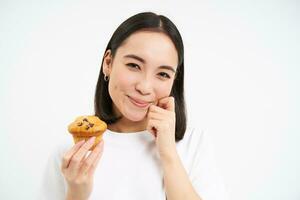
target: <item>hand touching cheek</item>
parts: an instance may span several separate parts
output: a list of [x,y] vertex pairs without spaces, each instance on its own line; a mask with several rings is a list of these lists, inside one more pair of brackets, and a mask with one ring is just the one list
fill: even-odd
[[174,97],[166,97],[159,100],[157,106],[152,104],[149,108],[148,114],[147,116],[148,120],[147,129],[149,132],[155,136],[156,143],[159,153],[161,157],[168,155],[171,152],[176,148],[175,135],[175,125],[176,121],[175,114],[175,106]]

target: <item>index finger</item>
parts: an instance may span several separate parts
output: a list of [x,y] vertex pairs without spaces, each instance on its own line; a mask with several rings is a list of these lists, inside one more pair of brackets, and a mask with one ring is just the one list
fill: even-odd
[[62,165],[62,169],[67,168],[73,155],[78,151],[83,144],[84,144],[85,140],[82,140],[78,142],[74,145],[73,146],[63,157]]
[[159,100],[158,102],[158,106],[167,110],[171,111],[175,111],[175,101],[174,97],[170,96],[166,97],[165,97]]
[[95,140],[95,136],[94,136],[90,138],[79,148],[79,149],[74,155],[71,160],[70,163],[69,167],[72,169],[77,169],[79,166],[80,168],[79,164],[84,158],[85,160],[85,155],[87,154],[89,150],[94,144]]

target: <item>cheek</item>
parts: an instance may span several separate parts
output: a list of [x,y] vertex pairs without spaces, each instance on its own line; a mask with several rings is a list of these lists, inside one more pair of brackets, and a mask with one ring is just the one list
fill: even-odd
[[163,83],[165,84],[161,84],[157,85],[155,92],[156,94],[156,99],[160,99],[166,97],[170,95],[172,87],[172,83]]
[[118,68],[118,70],[113,71],[111,74],[109,82],[109,93],[112,99],[116,106],[120,109],[123,103],[125,96],[125,95],[132,93],[135,77],[134,77],[129,73],[121,68]]
[[136,77],[132,74],[125,70],[120,71],[115,75],[114,80],[113,89],[115,89],[124,94],[130,94],[134,88],[134,83],[136,79]]
[[131,87],[133,86],[134,80],[135,80],[133,76],[129,73],[124,72],[123,74],[122,74],[118,77],[119,87],[125,90],[127,90]]

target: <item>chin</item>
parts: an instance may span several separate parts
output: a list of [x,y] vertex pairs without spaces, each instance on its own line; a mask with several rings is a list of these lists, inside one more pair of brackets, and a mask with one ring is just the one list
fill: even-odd
[[140,112],[128,111],[123,113],[123,116],[127,118],[128,120],[136,122],[144,120],[147,114],[147,110],[145,111],[138,111]]

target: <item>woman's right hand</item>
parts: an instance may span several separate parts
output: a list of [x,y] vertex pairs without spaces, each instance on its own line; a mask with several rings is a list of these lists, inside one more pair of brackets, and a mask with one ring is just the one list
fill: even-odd
[[88,151],[93,145],[96,137],[92,137],[86,142],[83,140],[77,143],[68,151],[64,154],[62,162],[61,170],[68,184],[67,195],[66,199],[79,200],[87,200],[92,192],[93,186],[93,180],[94,172],[101,157],[103,152],[103,140],[97,145],[91,153],[87,156]]

